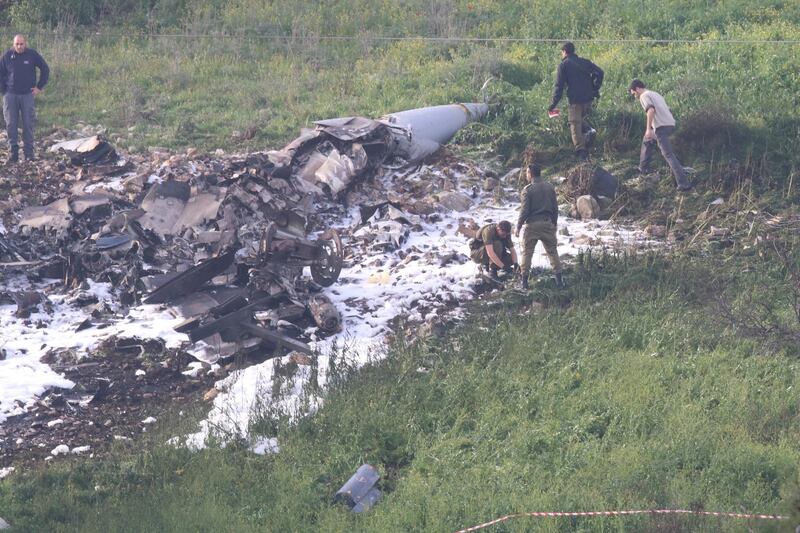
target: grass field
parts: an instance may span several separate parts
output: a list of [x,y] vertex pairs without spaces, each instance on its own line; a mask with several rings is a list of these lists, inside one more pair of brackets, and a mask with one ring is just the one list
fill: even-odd
[[[172,2],[173,26],[154,24],[145,11],[130,8],[131,26],[111,27],[107,18],[85,15],[98,26],[44,31],[44,12],[25,0],[8,17],[20,27],[30,23],[30,43],[52,64],[52,82],[39,104],[40,130],[83,123],[105,125],[114,144],[136,152],[155,146],[243,151],[279,147],[316,119],[356,114],[374,117],[391,111],[474,99],[483,79],[493,74],[491,120],[465,129],[458,137],[462,150],[498,154],[511,166],[529,146],[548,155],[555,171],[564,170],[571,153],[566,125],[546,118],[559,44],[535,39],[575,37],[579,51],[607,70],[606,84],[593,120],[600,131],[598,161],[618,169],[635,159],[644,123],[641,108],[624,93],[631,78],[638,75],[666,97],[680,123],[676,143],[683,162],[702,170],[698,198],[681,217],[699,221],[710,197],[725,195],[736,236],[728,248],[688,242],[667,253],[634,257],[586,256],[579,258],[566,293],[542,282],[528,299],[513,295],[481,301],[471,308],[469,320],[444,336],[408,347],[397,341],[385,361],[357,371],[343,367],[320,412],[292,423],[291,413],[271,413],[258,423],[273,428],[282,452],[260,457],[236,445],[194,453],[163,445],[191,416],[165,424],[170,432],[150,436],[135,449],[120,447],[104,460],[75,459],[0,481],[0,515],[22,531],[453,531],[513,512],[665,508],[791,515],[784,523],[689,517],[663,517],[515,519],[489,531],[792,531],[800,522],[799,307],[797,234],[750,225],[749,211],[796,214],[800,95],[800,8],[796,2],[688,1],[526,2],[440,0],[432,2],[308,2],[293,5],[255,0]],[[370,512],[358,517],[331,503],[334,493],[364,461],[380,469],[384,499]],[[669,195],[639,206],[638,216],[678,209]],[[384,40],[377,37],[427,36],[439,39]],[[452,39],[461,36],[503,39],[477,42]],[[5,31],[0,42],[10,42],[14,30]]]
[[[800,423],[796,391],[800,385],[797,346],[785,339],[742,335],[720,316],[717,295],[741,312],[744,291],[766,284],[787,292],[786,270],[769,267],[773,258],[729,256],[726,261],[700,263],[681,257],[583,257],[572,274],[572,287],[563,294],[544,281],[533,294],[540,305],[527,312],[529,300],[516,295],[477,303],[468,322],[441,338],[413,346],[396,345],[385,362],[357,371],[341,370],[343,379],[327,393],[324,407],[314,416],[289,424],[287,412],[264,422],[274,426],[282,451],[274,456],[258,456],[236,446],[193,453],[162,444],[169,434],[155,436],[139,450],[119,450],[106,460],[65,462],[0,485],[0,505],[22,531],[265,531],[452,531],[512,512],[668,508],[734,512],[753,511],[797,516]],[[647,517],[517,520],[496,529],[503,531],[529,531],[535,526],[543,531],[741,531],[746,525],[769,531],[790,524],[713,518]],[[384,499],[370,512],[359,517],[331,503],[332,496],[361,463],[374,464],[383,474]]]
[[[19,3],[8,18],[17,24],[0,33],[0,42],[9,42],[17,28],[29,28],[29,42],[51,62],[53,80],[39,103],[40,127],[102,124],[120,147],[140,152],[154,146],[244,151],[280,147],[314,120],[355,114],[376,117],[392,111],[478,98],[478,89],[489,75],[500,79],[490,87],[494,104],[490,122],[470,130],[469,142],[480,142],[513,162],[530,143],[542,150],[570,143],[565,125],[546,118],[561,37],[576,38],[579,52],[608,71],[602,97],[594,115],[603,157],[610,159],[635,153],[644,123],[641,110],[625,90],[632,77],[640,77],[666,97],[680,123],[675,142],[687,163],[721,173],[717,166],[734,158],[742,165],[755,168],[768,186],[783,187],[798,168],[794,150],[800,137],[800,120],[790,111],[800,105],[796,88],[800,83],[800,9],[792,2],[672,2],[609,1],[600,9],[548,0],[529,7],[521,2],[443,0],[406,2],[403,9],[389,2],[309,2],[297,5],[239,0],[223,5],[211,0],[189,4],[175,0],[158,0],[148,12],[151,18],[168,10],[173,16],[158,18],[159,25],[144,23],[132,0],[129,16],[108,25],[108,17],[122,15],[107,7],[95,16],[102,26],[91,27],[63,24],[51,30],[42,25],[58,9],[45,10],[46,1]],[[70,0],[80,12],[98,1]]]

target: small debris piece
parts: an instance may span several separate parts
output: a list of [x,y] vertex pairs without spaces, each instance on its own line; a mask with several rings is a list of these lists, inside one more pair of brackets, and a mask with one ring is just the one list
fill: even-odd
[[215,388],[211,388],[205,394],[204,393],[203,400],[207,402],[215,399],[219,393],[219,390]]
[[[293,351],[288,356],[288,362],[296,364],[302,366],[308,366],[312,364],[312,357],[308,355],[301,352]],[[211,390],[216,390],[215,388]]]
[[650,224],[645,229],[646,234],[656,238],[664,238],[667,234],[667,230],[666,226],[662,225],[654,225]]
[[439,205],[446,209],[451,211],[464,212],[468,210],[472,207],[473,203],[472,199],[464,193],[452,191],[447,191],[439,194],[438,197]]
[[315,321],[319,328],[326,332],[338,332],[341,328],[341,317],[339,312],[335,306],[328,297],[323,294],[315,294],[309,300],[309,309]]
[[380,474],[370,464],[363,464],[356,472],[339,490],[334,497],[334,502],[343,502],[349,506],[352,512],[359,513],[363,512],[371,508],[381,497],[381,492],[374,486],[380,478]]
[[264,455],[268,453],[278,453],[280,449],[276,438],[261,438],[256,441],[250,448],[252,452],[258,455]]
[[584,195],[577,198],[576,203],[576,210],[579,216],[582,220],[586,220],[598,218],[600,211],[600,207],[596,199],[589,195]]
[[53,456],[64,455],[68,454],[70,451],[70,447],[64,444],[62,444],[57,446],[49,453]]

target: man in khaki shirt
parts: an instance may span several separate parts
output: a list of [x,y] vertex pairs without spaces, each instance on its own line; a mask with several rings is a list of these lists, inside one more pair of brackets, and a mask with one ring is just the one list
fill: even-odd
[[656,144],[671,170],[674,177],[679,191],[689,191],[693,185],[688,181],[685,170],[675,154],[670,141],[670,137],[675,129],[675,120],[663,97],[659,93],[649,90],[641,80],[634,78],[629,88],[629,93],[639,101],[646,113],[647,122],[640,153],[639,171],[643,174],[648,172]]
[[491,223],[484,226],[477,233],[471,245],[475,247],[471,250],[471,257],[474,262],[480,264],[484,269],[488,269],[490,277],[497,278],[498,270],[502,270],[507,273],[517,270],[518,266],[516,253],[511,236],[511,223],[504,220],[497,223]]
[[557,237],[556,233],[558,214],[558,209],[555,191],[553,185],[541,179],[541,169],[537,164],[527,166],[526,174],[529,184],[523,189],[520,206],[520,211],[515,234],[518,238],[524,226],[522,259],[521,266],[521,285],[523,289],[527,289],[532,257],[537,242],[541,241],[555,273],[557,287],[564,287],[562,275],[562,267],[557,249]]

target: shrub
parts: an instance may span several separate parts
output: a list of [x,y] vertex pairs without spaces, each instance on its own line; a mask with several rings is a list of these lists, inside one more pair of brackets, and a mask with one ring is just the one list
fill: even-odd
[[737,152],[752,136],[752,132],[746,125],[739,122],[734,118],[735,114],[732,110],[719,106],[711,106],[703,108],[696,109],[680,121],[680,126],[675,143],[694,150],[707,153],[713,152]]

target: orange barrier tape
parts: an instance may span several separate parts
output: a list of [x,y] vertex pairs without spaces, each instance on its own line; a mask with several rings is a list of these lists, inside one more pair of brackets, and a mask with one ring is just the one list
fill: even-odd
[[597,511],[579,512],[532,512],[512,514],[478,525],[465,529],[460,530],[455,533],[465,533],[485,528],[514,518],[525,517],[585,517],[608,516],[640,515],[643,514],[660,515],[667,514],[688,514],[702,516],[711,516],[746,519],[784,520],[789,518],[788,516],[761,514],[730,513],[722,512],[700,511],[677,509],[656,509],[654,510]]

